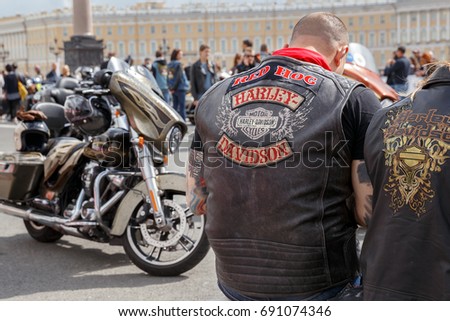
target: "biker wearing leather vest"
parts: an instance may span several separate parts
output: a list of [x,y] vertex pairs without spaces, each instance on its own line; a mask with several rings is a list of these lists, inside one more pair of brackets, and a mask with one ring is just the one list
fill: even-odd
[[[326,299],[333,296],[353,278],[357,269],[354,208],[348,204],[354,190],[359,224],[364,224],[371,187],[363,174],[357,175],[362,164],[364,169],[362,150],[358,152],[372,114],[379,106],[379,102],[371,91],[352,81],[333,72],[342,72],[348,47],[348,39],[345,27],[336,16],[326,13],[316,13],[303,18],[296,26],[290,47],[275,52],[258,67],[218,83],[203,96],[196,111],[196,137],[191,150],[188,169],[188,201],[192,210],[198,214],[207,214],[206,233],[216,256],[216,270],[220,288],[230,299],[249,300],[267,300]],[[324,37],[312,35],[312,26],[327,33],[323,29],[344,38],[334,42],[333,50],[316,49],[323,43]]]
[[450,163],[449,159],[450,139],[450,110],[449,106],[450,74],[450,64],[444,63],[439,65],[418,91],[412,96],[376,113],[367,133],[365,156],[368,170],[374,188],[373,213],[363,246],[362,261],[365,300],[450,300],[450,204],[448,200],[448,191],[450,187]]

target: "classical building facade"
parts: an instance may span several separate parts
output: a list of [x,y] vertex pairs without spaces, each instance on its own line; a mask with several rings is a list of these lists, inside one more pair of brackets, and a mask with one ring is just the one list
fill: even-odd
[[[377,65],[381,69],[398,45],[407,46],[409,56],[412,49],[419,49],[423,51],[433,51],[436,58],[445,60],[450,59],[450,2],[446,0],[305,0],[301,2],[293,0],[257,0],[253,3],[235,4],[215,1],[208,5],[202,4],[192,4],[175,8],[170,7],[170,1],[162,2],[145,2],[123,9],[106,6],[93,6],[93,29],[95,37],[103,40],[105,57],[109,52],[113,52],[119,57],[124,58],[130,55],[136,63],[141,63],[145,57],[154,58],[155,50],[162,49],[168,57],[172,48],[181,48],[185,54],[185,63],[189,64],[197,60],[197,50],[201,43],[207,43],[211,48],[217,62],[229,68],[236,53],[241,51],[241,44],[244,39],[252,39],[256,52],[263,43],[268,45],[270,51],[280,48],[289,41],[292,28],[301,16],[314,11],[330,11],[336,13],[348,27],[351,41],[361,43],[368,47],[374,55]],[[45,72],[53,61],[64,61],[63,45],[73,33],[71,9],[67,8],[48,12],[43,12],[25,16],[20,15],[0,19],[0,58],[4,64],[15,61],[22,68],[32,73],[33,65],[40,65]]]

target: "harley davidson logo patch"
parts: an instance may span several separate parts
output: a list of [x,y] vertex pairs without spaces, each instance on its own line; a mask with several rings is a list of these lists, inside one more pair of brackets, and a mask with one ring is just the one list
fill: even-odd
[[278,123],[278,117],[272,116],[273,112],[262,108],[257,108],[253,110],[247,111],[245,116],[238,116],[236,123],[236,128],[242,128],[242,132],[247,136],[253,140],[255,140],[263,136],[268,133],[270,129],[276,128]]
[[255,102],[270,102],[283,105],[294,111],[299,107],[304,100],[304,97],[294,92],[284,88],[267,86],[258,86],[236,93],[232,98],[232,109],[240,107],[248,103]]
[[292,156],[293,152],[287,140],[284,139],[274,144],[257,148],[245,147],[229,139],[226,135],[222,135],[216,146],[217,150],[225,157],[233,162],[243,166],[256,167],[265,166],[279,162]]

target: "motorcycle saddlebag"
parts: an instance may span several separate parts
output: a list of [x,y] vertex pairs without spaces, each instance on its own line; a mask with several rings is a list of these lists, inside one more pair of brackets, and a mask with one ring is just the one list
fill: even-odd
[[44,167],[43,163],[45,158],[42,154],[35,152],[4,152],[0,154],[0,198],[17,201],[24,200],[33,196],[33,192],[35,192],[42,178]]

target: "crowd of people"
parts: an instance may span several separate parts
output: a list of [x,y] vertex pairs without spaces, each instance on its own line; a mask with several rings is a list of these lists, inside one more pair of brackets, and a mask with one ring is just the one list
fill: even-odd
[[432,52],[428,51],[423,53],[418,49],[412,50],[412,55],[408,58],[406,54],[406,48],[403,46],[399,46],[396,51],[393,52],[392,58],[388,61],[384,70],[383,75],[387,77],[386,83],[399,93],[406,94],[408,91],[409,86],[408,81],[408,76],[413,75],[421,78],[425,76],[429,65],[436,61]]
[[19,70],[16,63],[6,64],[5,69],[1,72],[0,79],[0,85],[2,89],[1,106],[1,111],[2,119],[8,121],[13,121],[20,106],[31,107],[26,105],[31,103],[31,100],[27,101],[31,95],[40,90],[43,84],[53,84],[57,83],[59,79],[66,77],[73,77],[69,65],[63,65],[60,72],[59,72],[57,63],[52,63],[50,71],[44,76],[42,73],[41,69],[38,65],[34,66],[34,75],[30,75]]

